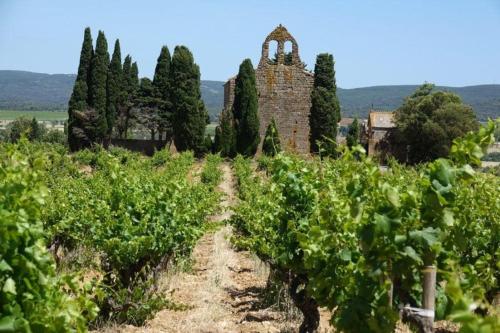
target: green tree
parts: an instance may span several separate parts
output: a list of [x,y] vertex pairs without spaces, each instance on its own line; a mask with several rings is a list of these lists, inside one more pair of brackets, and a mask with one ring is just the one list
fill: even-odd
[[333,154],[337,132],[337,124],[340,119],[340,105],[336,93],[336,86],[334,64],[333,55],[324,53],[318,55],[316,61],[314,75],[314,83],[313,90],[311,94],[311,110],[309,118],[310,130],[310,148],[312,153],[318,153],[320,146],[324,149],[327,154]]
[[268,126],[267,126],[262,149],[263,154],[270,156],[274,156],[281,151],[281,148],[279,136],[276,124],[274,119],[272,119]]
[[235,94],[233,106],[233,113],[236,130],[236,144],[237,152],[246,156],[253,156],[257,149],[260,141],[259,130],[258,107],[258,101],[256,83],[255,72],[250,59],[245,59],[239,67],[239,72],[236,78],[235,87]]
[[106,112],[107,100],[106,93],[107,77],[109,62],[108,46],[104,32],[99,31],[96,43],[96,47],[92,59],[90,75],[90,84],[89,88],[90,96],[89,106],[95,110],[98,116],[95,126],[95,140],[99,142],[103,142],[108,133],[107,119]]
[[133,62],[131,66],[130,73],[128,89],[130,94],[133,96],[138,92],[140,86],[139,73],[137,62]]
[[71,97],[70,98],[68,108],[68,143],[71,150],[74,151],[82,148],[80,141],[77,135],[78,131],[75,131],[74,128],[80,128],[83,126],[78,121],[74,114],[75,111],[84,112],[88,107],[88,102],[89,98],[88,91],[88,86],[90,82],[90,70],[93,53],[93,48],[90,28],[88,26],[84,32],[84,39],[82,45],[77,76]]
[[123,84],[123,75],[121,55],[120,44],[118,38],[115,43],[113,53],[109,67],[107,79],[107,107],[106,112],[108,136],[109,138],[111,136],[114,126],[116,120],[118,107],[121,100],[120,96],[122,92],[121,91]]
[[46,130],[44,126],[39,124],[36,118],[32,118],[30,125],[30,131],[28,137],[30,141],[41,140],[45,134]]
[[218,127],[217,125],[215,136],[215,152],[220,152],[222,157],[226,157],[233,158],[236,154],[236,132],[235,132],[233,115],[231,110],[223,110],[220,115],[220,123]]
[[176,46],[172,59],[170,74],[172,87],[171,92],[171,98],[174,111],[173,132],[174,142],[176,147],[179,151],[192,150],[198,155],[202,153],[204,149],[204,135],[207,122],[207,113],[203,101],[201,100],[200,81],[200,71],[198,65],[194,63],[194,59],[192,54],[186,46]]
[[357,118],[355,118],[353,122],[349,125],[347,132],[346,140],[347,146],[351,148],[359,143],[360,133],[360,128],[359,123]]
[[127,55],[124,60],[123,67],[123,78],[117,117],[115,125],[117,134],[119,138],[123,138],[127,137],[127,134],[132,122],[132,109],[136,100],[139,89],[139,82],[137,65],[133,66],[131,56]]
[[142,78],[140,81],[140,85],[137,96],[134,100],[134,113],[133,117],[138,120],[136,121],[146,128],[151,133],[151,140],[155,140],[155,136],[158,132],[160,119],[160,109],[162,105],[162,100],[158,93],[158,92],[153,83],[149,78]]
[[426,83],[417,89],[415,93],[405,99],[404,103],[395,112],[395,130],[388,135],[387,140],[390,152],[400,161],[412,164],[429,161],[448,155],[453,140],[464,135],[470,131],[477,130],[479,125],[471,107],[464,104],[459,96],[451,92],[433,91],[434,85]]
[[211,153],[213,149],[214,143],[212,140],[211,136],[208,133],[205,137],[204,142],[204,147],[205,153]]
[[158,127],[159,139],[162,140],[164,134],[167,141],[171,138],[172,126],[172,104],[170,98],[170,74],[171,58],[169,50],[167,46],[163,46],[160,53],[155,70],[153,82],[154,87],[156,88],[161,99],[161,105],[159,105],[159,116]]
[[39,124],[35,117],[31,120],[25,117],[19,117],[12,122],[7,126],[8,138],[10,142],[14,143],[18,142],[20,138],[24,135],[29,141],[40,141],[44,136],[46,132],[46,129],[43,125]]

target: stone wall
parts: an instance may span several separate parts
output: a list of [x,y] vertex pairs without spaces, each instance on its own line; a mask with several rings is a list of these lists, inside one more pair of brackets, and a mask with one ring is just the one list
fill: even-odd
[[[299,56],[298,46],[295,40],[281,24],[267,37],[262,46],[262,55],[256,71],[256,80],[259,99],[259,113],[261,141],[258,152],[261,151],[265,131],[271,119],[275,119],[280,137],[281,145],[285,150],[305,154],[309,153],[309,116],[311,104],[310,97],[314,79],[313,74],[305,70]],[[224,109],[231,109],[234,98],[235,76],[225,84]],[[269,45],[270,41],[277,41],[278,47],[278,61],[275,63],[269,59]],[[292,61],[291,65],[285,65],[284,42],[292,42]]]

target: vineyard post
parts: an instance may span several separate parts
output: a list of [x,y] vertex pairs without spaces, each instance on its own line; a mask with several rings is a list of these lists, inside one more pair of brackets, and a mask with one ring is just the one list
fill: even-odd
[[436,266],[425,266],[423,270],[423,290],[422,307],[425,311],[426,315],[425,317],[428,322],[429,327],[433,327],[434,316],[435,312],[435,299],[436,277]]

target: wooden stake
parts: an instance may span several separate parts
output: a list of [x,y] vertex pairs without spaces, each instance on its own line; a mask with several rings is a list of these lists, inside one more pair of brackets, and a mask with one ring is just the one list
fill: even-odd
[[425,266],[423,270],[423,292],[422,307],[426,310],[431,310],[433,313],[435,309],[436,275],[436,266]]
[[436,266],[425,266],[423,270],[423,286],[422,307],[425,312],[424,321],[426,322],[425,327],[428,332],[433,332],[433,325],[435,313],[435,304],[436,282]]

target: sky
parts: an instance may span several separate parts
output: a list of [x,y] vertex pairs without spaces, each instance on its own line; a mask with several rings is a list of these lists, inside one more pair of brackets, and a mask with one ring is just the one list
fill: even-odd
[[95,44],[98,30],[103,30],[110,46],[110,54],[116,37],[120,39],[122,55],[130,54],[138,63],[140,75],[151,77],[162,45],[167,45],[172,53],[176,45],[186,45],[191,50],[205,80],[226,80],[237,73],[239,64],[246,58],[250,58],[255,66],[259,61],[263,40],[279,24],[283,24],[298,42],[301,59],[313,70],[317,53],[329,52],[334,55],[337,84],[341,87],[348,88],[378,85],[419,84],[427,81],[438,85],[459,86],[482,84],[500,84],[500,0],[347,0],[343,1],[321,0],[245,0],[110,1],[98,0],[73,1],[63,0],[0,0],[0,69],[13,69],[47,73],[76,73],[84,28],[90,26]]

